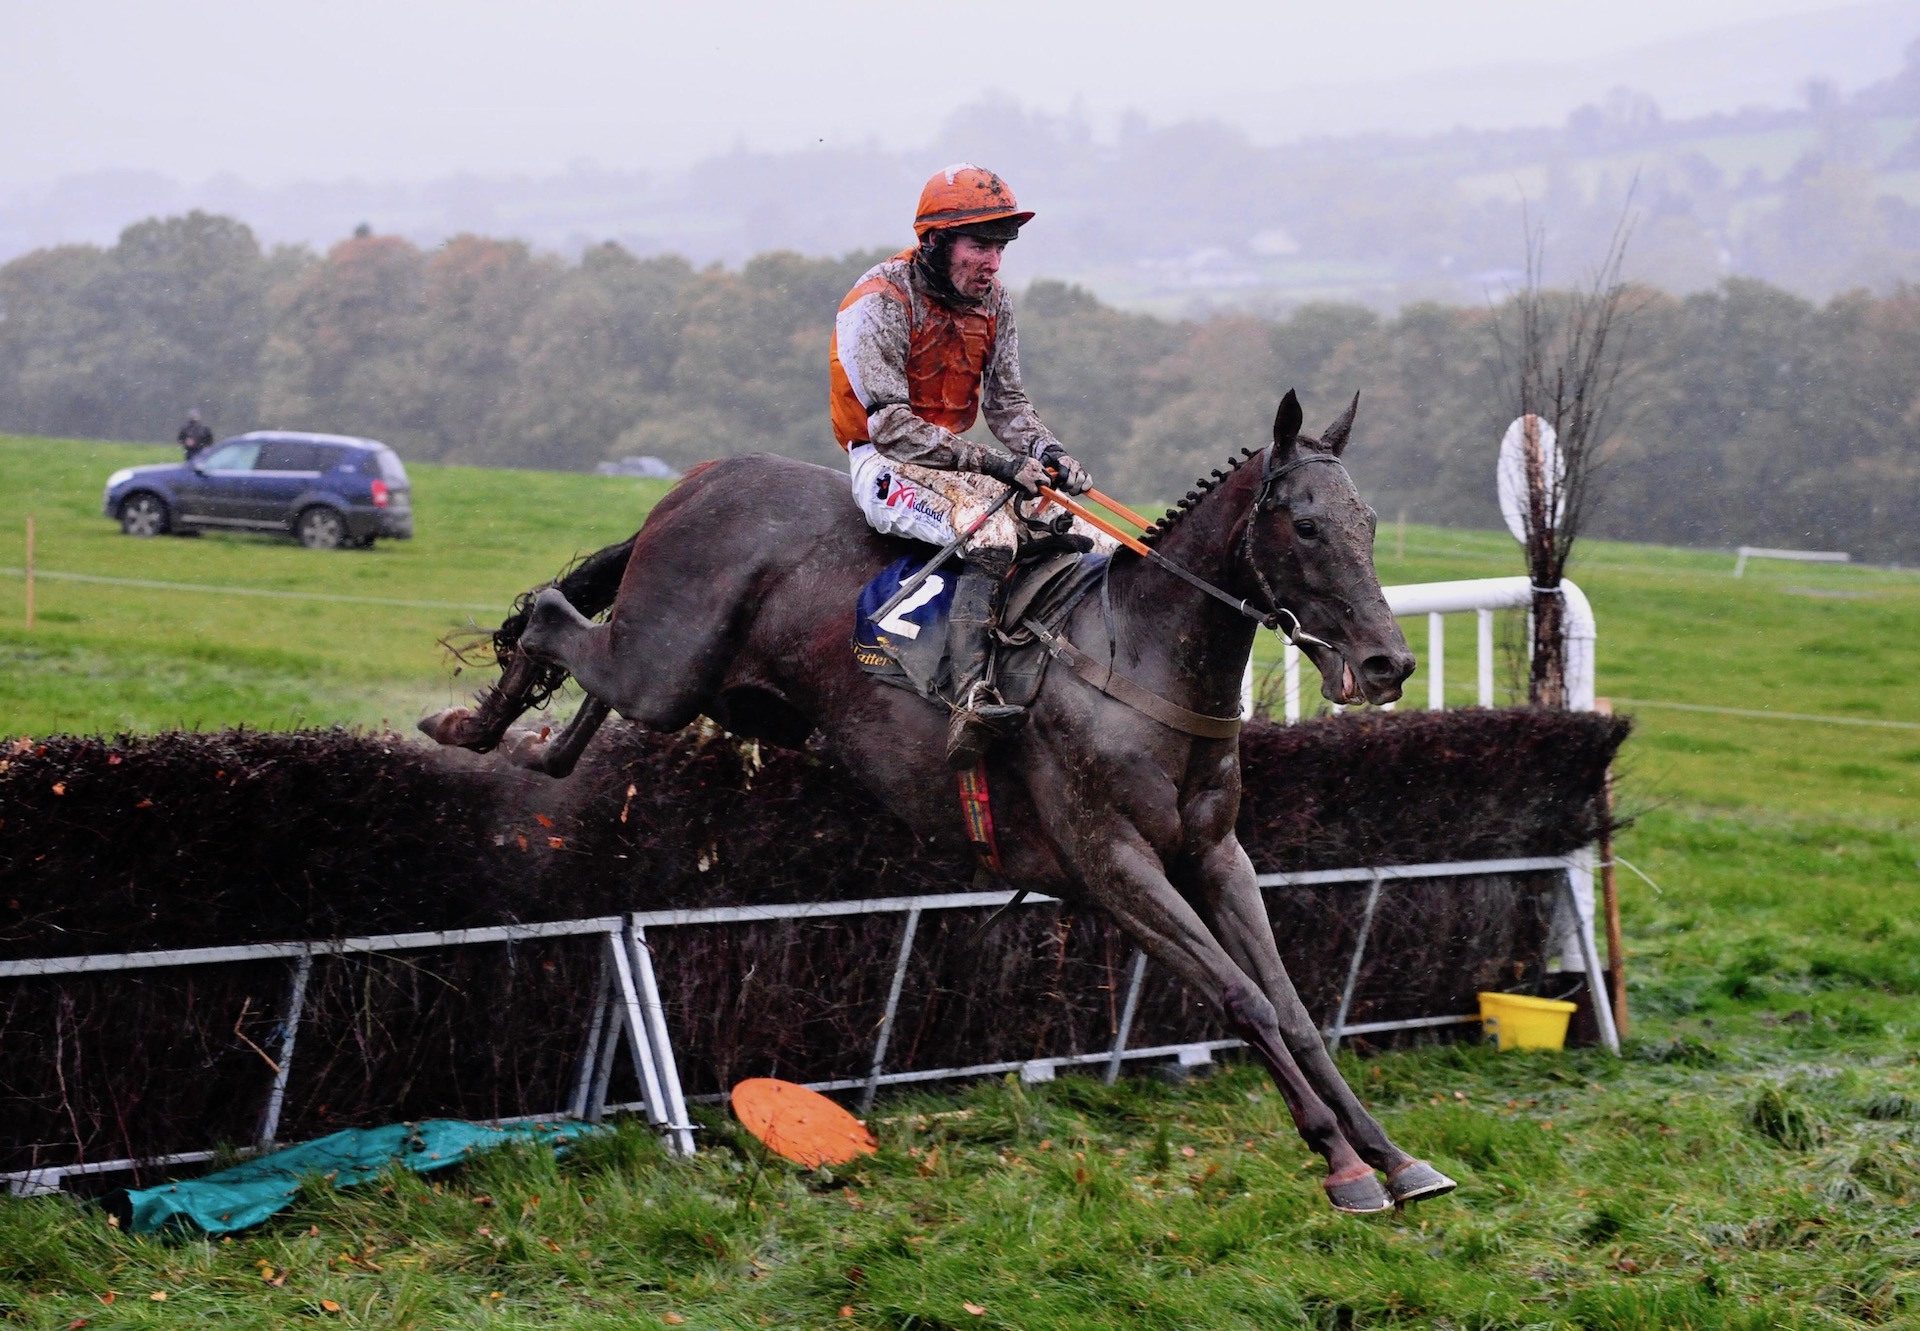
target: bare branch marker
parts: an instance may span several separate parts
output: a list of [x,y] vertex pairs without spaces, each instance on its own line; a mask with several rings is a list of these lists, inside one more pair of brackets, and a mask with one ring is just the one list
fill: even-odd
[[1565,707],[1566,699],[1561,582],[1575,542],[1591,512],[1596,493],[1593,484],[1625,360],[1631,310],[1621,270],[1631,227],[1624,212],[1601,263],[1586,284],[1569,292],[1547,292],[1543,287],[1544,233],[1538,228],[1528,231],[1525,285],[1497,313],[1493,324],[1504,390],[1517,417],[1509,432],[1515,475],[1503,475],[1503,504],[1511,529],[1524,546],[1534,594],[1529,700],[1538,705]]

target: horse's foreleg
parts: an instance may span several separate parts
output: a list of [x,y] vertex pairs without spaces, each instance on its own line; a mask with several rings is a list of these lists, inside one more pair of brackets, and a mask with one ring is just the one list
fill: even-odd
[[1235,962],[1193,908],[1166,879],[1157,859],[1140,847],[1121,846],[1113,852],[1105,882],[1092,883],[1100,903],[1145,950],[1220,1009],[1230,1024],[1270,1069],[1302,1138],[1327,1161],[1328,1175],[1323,1186],[1336,1210],[1369,1214],[1392,1205],[1372,1169],[1345,1136],[1337,1118],[1302,1071],[1282,1035],[1274,1005],[1253,978]]
[[1201,909],[1226,951],[1245,972],[1253,977],[1275,1010],[1280,1034],[1293,1057],[1337,1117],[1345,1135],[1368,1163],[1386,1175],[1388,1190],[1396,1204],[1441,1195],[1455,1186],[1452,1180],[1397,1146],[1354,1094],[1331,1059],[1280,958],[1268,914],[1250,862],[1237,839],[1229,838],[1202,860],[1194,887]]
[[550,737],[546,731],[526,732],[510,738],[501,746],[504,754],[515,765],[561,779],[571,774],[586,746],[609,714],[609,705],[589,695],[559,735]]

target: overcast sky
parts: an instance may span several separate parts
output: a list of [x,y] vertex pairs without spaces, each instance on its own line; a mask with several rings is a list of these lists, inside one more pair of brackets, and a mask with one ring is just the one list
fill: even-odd
[[[347,177],[411,180],[467,171],[490,175],[555,172],[582,158],[612,169],[670,167],[737,145],[782,149],[822,142],[917,146],[956,108],[996,92],[1043,111],[1081,110],[1099,126],[1129,106],[1160,122],[1198,114],[1228,117],[1262,140],[1356,128],[1444,128],[1453,123],[1556,123],[1591,90],[1555,70],[1574,64],[1632,72],[1634,51],[1711,30],[1815,13],[1830,16],[1834,32],[1913,6],[1792,0],[1454,0],[1337,0],[1333,3],[995,0],[636,3],[632,0],[305,0],[7,0],[0,46],[0,185],[25,186],[96,169],[147,169],[190,181],[230,172],[260,184]],[[1791,80],[1770,69],[1749,83],[1706,59],[1651,89],[1672,115],[1754,100],[1779,105],[1792,98]],[[1897,68],[1902,42],[1872,39],[1884,69]]]

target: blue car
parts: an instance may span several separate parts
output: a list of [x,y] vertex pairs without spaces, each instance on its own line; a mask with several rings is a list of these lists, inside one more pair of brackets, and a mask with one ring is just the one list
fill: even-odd
[[235,530],[287,534],[308,548],[366,547],[379,538],[408,539],[413,533],[409,478],[393,450],[378,441],[341,435],[258,431],[219,441],[182,462],[125,468],[109,476],[103,497],[103,513],[117,520],[126,534],[143,537],[208,530]]

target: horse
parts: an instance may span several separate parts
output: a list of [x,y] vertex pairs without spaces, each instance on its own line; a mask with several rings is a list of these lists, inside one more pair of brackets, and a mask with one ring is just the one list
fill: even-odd
[[[604,548],[557,581],[525,594],[493,639],[503,677],[470,708],[448,708],[419,722],[435,741],[483,751],[502,744],[514,764],[564,776],[610,711],[651,730],[673,732],[703,715],[741,737],[821,751],[859,776],[875,799],[932,843],[961,848],[962,824],[944,754],[947,717],[939,707],[860,671],[851,650],[857,594],[879,569],[924,547],[872,532],[852,504],[843,472],[779,457],[752,454],[701,464],[659,502],[632,540]],[[1327,1164],[1322,1187],[1335,1210],[1361,1215],[1452,1191],[1455,1182],[1393,1142],[1339,1074],[1282,963],[1250,860],[1234,833],[1242,788],[1236,735],[1188,733],[1123,702],[1073,670],[1050,669],[1020,728],[1000,741],[987,759],[1003,875],[1009,885],[1103,908],[1143,950],[1213,1004],[1274,1076],[1299,1135]],[[1371,557],[1376,520],[1342,463],[1359,398],[1317,438],[1301,434],[1302,408],[1290,390],[1277,408],[1270,445],[1240,450],[1144,533],[1148,557],[1124,548],[1113,554],[1100,595],[1081,598],[1057,629],[1106,673],[1204,719],[1236,718],[1257,620],[1293,619],[1293,636],[1322,676],[1321,696],[1337,704],[1392,702],[1416,664],[1385,600]],[[560,733],[507,729],[570,674],[586,699]],[[1197,579],[1172,576],[1169,561]]]

